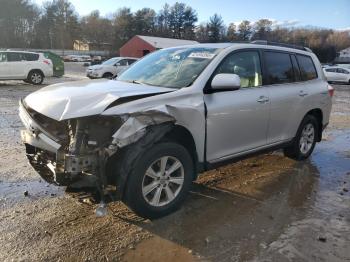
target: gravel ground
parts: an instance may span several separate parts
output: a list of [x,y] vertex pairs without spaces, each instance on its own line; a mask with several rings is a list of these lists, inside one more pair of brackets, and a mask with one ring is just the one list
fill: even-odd
[[[295,162],[286,158],[279,152],[263,155],[202,174],[194,184],[187,202],[179,211],[164,218],[152,221],[137,217],[120,202],[110,203],[107,216],[98,219],[93,212],[97,205],[90,196],[82,193],[69,193],[63,188],[48,185],[34,172],[27,162],[19,136],[22,125],[17,115],[18,100],[38,88],[15,80],[0,83],[0,250],[0,261],[165,261],[194,261],[198,260],[211,261],[350,261],[350,192],[350,89],[350,85],[335,86],[336,90],[330,124],[322,142],[318,144],[310,160],[303,162]],[[65,78],[46,80],[46,84],[84,78],[84,72],[80,65],[70,63],[65,69],[69,72]]]

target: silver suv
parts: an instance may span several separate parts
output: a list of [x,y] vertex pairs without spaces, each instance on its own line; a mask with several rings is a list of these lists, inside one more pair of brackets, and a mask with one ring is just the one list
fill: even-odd
[[21,134],[31,164],[45,180],[60,185],[74,185],[88,178],[93,181],[103,196],[106,188],[113,185],[121,200],[140,216],[154,218],[168,214],[178,208],[183,201],[198,173],[261,152],[282,148],[286,156],[298,160],[303,160],[309,157],[316,143],[321,141],[322,133],[329,121],[333,88],[328,85],[317,57],[308,48],[291,48],[268,43],[244,44],[201,44],[165,49],[152,53],[134,64],[115,80],[103,80],[65,83],[48,86],[27,96],[20,104],[20,116],[26,128]]

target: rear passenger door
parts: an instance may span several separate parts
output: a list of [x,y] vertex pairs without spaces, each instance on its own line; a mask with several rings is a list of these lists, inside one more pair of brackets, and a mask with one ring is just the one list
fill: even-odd
[[300,115],[304,113],[304,100],[307,95],[307,91],[305,85],[301,80],[301,76],[297,60],[295,55],[287,52],[271,50],[265,50],[264,55],[265,73],[267,85],[265,86],[271,101],[270,114],[267,143],[270,144],[277,144],[293,137],[300,123]]
[[127,59],[123,59],[119,61],[116,64],[116,69],[117,67],[116,73],[118,74],[123,71],[128,67],[128,61]]
[[340,81],[345,82],[349,81],[348,80],[349,71],[348,73],[348,71],[341,68],[337,68],[337,72],[339,76]]

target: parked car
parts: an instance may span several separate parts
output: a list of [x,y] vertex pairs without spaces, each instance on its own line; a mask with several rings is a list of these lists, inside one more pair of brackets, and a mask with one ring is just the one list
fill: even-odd
[[322,133],[329,121],[332,102],[333,88],[328,84],[316,55],[306,49],[296,49],[267,44],[201,44],[160,50],[150,54],[126,70],[115,80],[102,80],[65,83],[48,86],[29,95],[20,103],[20,116],[26,128],[21,134],[31,164],[46,181],[61,185],[70,185],[82,179],[95,177],[99,189],[114,184],[121,199],[140,216],[154,218],[166,215],[175,210],[183,203],[192,183],[199,173],[255,154],[282,148],[286,156],[296,160],[306,160],[313,151],[316,143],[322,141]]
[[23,80],[32,84],[38,85],[42,83],[45,77],[49,77],[53,76],[53,65],[51,60],[45,57],[43,53],[38,53],[22,51],[0,51],[0,80]]
[[115,57],[106,61],[101,64],[95,65],[88,67],[87,71],[86,72],[87,76],[91,79],[98,78],[108,78],[110,79],[114,77],[121,72],[127,68],[132,64],[138,60],[137,58],[125,57]]
[[350,85],[350,69],[343,68],[339,67],[328,67],[323,69],[328,82],[338,82],[349,83]]

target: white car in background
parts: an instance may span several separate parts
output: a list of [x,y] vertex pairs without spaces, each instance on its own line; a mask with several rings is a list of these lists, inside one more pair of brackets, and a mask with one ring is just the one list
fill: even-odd
[[53,64],[51,60],[46,58],[43,53],[38,53],[22,51],[0,51],[0,80],[22,80],[31,84],[38,85],[42,83],[45,77],[49,77],[53,76]]
[[106,78],[110,79],[116,76],[127,68],[132,64],[138,60],[137,58],[127,57],[115,57],[108,60],[107,60],[101,64],[88,67],[86,74],[90,79],[101,78]]
[[335,66],[343,68],[348,69],[350,70],[350,64],[337,64],[333,65]]
[[340,67],[336,66],[337,67],[329,67],[323,68],[323,70],[327,79],[328,82],[338,82],[349,83],[350,85],[350,69]]

